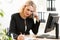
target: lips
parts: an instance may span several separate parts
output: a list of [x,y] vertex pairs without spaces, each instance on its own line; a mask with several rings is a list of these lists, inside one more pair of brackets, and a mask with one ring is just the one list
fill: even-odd
[[30,14],[25,14],[28,15]]

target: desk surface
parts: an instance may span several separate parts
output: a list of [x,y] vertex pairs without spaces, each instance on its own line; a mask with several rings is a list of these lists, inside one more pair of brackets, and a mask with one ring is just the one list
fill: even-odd
[[26,35],[25,38],[25,40],[60,40],[60,39],[53,39],[41,38],[36,38],[37,35]]

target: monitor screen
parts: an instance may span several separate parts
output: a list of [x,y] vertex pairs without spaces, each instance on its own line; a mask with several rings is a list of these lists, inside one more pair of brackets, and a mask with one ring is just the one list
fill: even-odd
[[46,33],[52,31],[55,27],[55,23],[57,23],[59,18],[58,15],[59,14],[54,13],[56,14],[50,13],[49,14],[47,22],[46,27],[44,31],[44,33]]

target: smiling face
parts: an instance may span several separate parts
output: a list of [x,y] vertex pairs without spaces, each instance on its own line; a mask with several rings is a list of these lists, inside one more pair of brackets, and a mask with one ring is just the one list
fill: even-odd
[[34,8],[31,6],[26,6],[24,9],[24,16],[26,17],[30,17],[28,16],[32,15],[33,11],[34,13]]

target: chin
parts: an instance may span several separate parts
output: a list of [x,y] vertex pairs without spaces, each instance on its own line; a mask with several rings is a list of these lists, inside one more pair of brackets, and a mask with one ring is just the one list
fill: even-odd
[[29,17],[29,15],[26,15],[26,17]]

